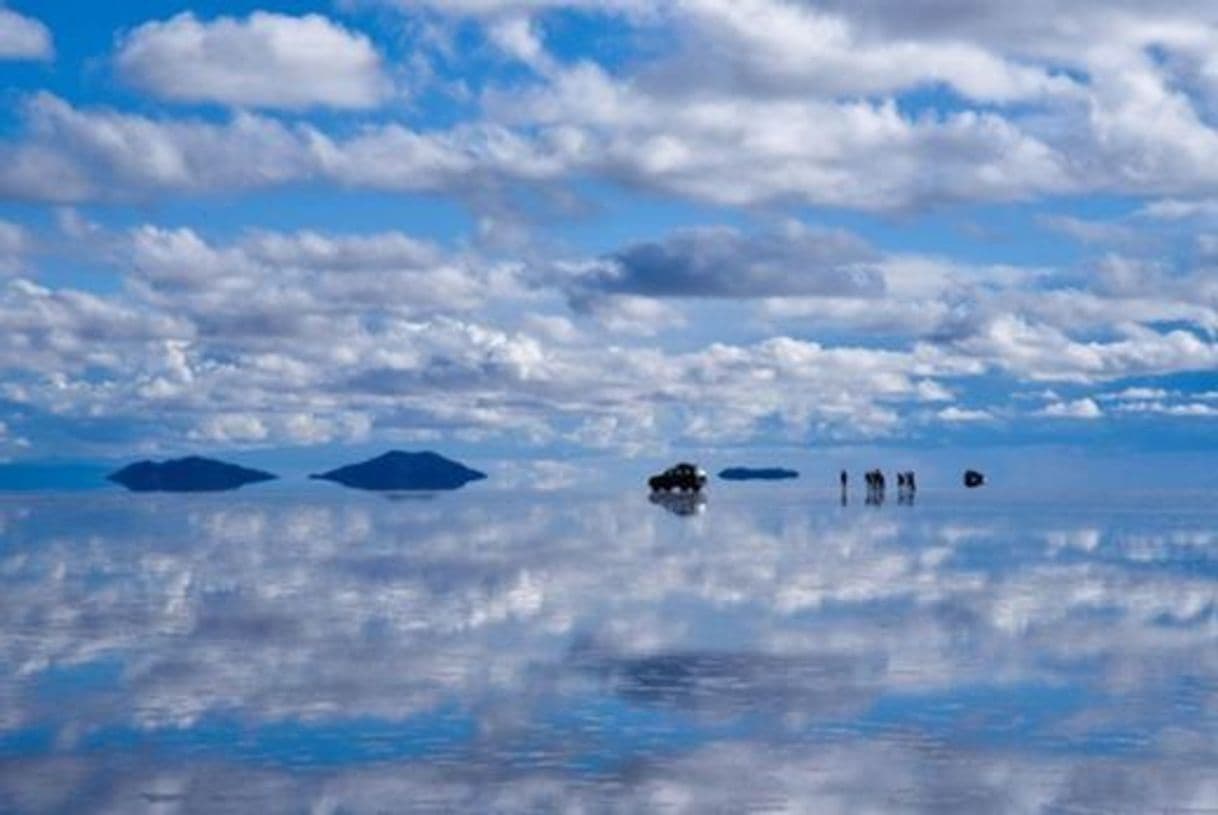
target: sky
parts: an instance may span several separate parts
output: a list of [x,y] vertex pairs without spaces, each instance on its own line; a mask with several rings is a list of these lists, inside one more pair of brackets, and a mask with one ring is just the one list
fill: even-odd
[[142,1],[107,4],[3,0],[0,24],[0,460],[118,458],[135,455],[402,446],[468,449],[519,457],[624,456],[692,450],[802,450],[839,446],[924,448],[1045,445],[1112,451],[1204,451],[1218,444],[1218,7],[1212,2],[921,0],[350,0],[311,2]]

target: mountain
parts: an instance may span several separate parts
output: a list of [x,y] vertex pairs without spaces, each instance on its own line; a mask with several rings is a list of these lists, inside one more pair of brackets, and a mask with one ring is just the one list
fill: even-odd
[[143,461],[132,464],[106,477],[110,480],[116,482],[135,492],[204,492],[234,490],[247,484],[268,481],[278,477],[272,474],[202,457],[188,457],[163,462]]
[[780,468],[756,468],[734,467],[720,471],[719,478],[726,480],[781,480],[799,478],[798,471]]
[[332,481],[357,489],[384,491],[401,490],[456,490],[469,482],[484,479],[486,475],[431,451],[417,452],[391,451],[369,461],[339,468],[323,474],[310,476],[315,479]]

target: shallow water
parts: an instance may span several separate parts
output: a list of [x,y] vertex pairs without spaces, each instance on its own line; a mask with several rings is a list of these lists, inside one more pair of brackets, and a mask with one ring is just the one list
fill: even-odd
[[399,500],[345,491],[246,491],[218,496],[44,495],[0,497],[0,811],[514,812],[1089,812],[1218,811],[1218,502],[1206,494],[1001,500],[996,491],[923,493],[915,506],[838,506],[835,496],[786,487],[717,486],[704,507],[683,518],[637,494],[583,495],[477,491]]

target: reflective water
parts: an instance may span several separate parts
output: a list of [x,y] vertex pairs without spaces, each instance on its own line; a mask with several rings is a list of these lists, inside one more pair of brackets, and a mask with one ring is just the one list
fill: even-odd
[[745,487],[717,490],[706,504],[681,513],[639,495],[587,496],[464,492],[425,500],[392,500],[349,492],[251,492],[209,497],[105,495],[0,497],[0,811],[623,812],[1129,812],[1218,810],[1218,508],[1210,496],[1160,496],[997,504],[994,495],[922,494],[915,505],[838,506],[836,494]]

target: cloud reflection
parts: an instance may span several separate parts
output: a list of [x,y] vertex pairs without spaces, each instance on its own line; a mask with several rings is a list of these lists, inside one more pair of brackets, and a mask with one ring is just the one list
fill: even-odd
[[[400,810],[408,800],[424,811],[591,810],[1031,811],[1077,807],[1135,811],[1218,805],[1218,787],[1209,781],[1218,683],[1212,517],[1197,507],[1062,508],[1058,511],[934,507],[932,500],[902,513],[811,505],[794,490],[716,501],[695,524],[649,506],[640,497],[444,496],[429,502],[391,502],[348,496],[191,497],[107,495],[6,500],[0,511],[0,810],[111,809]],[[1128,772],[1147,781],[1130,788]]]

